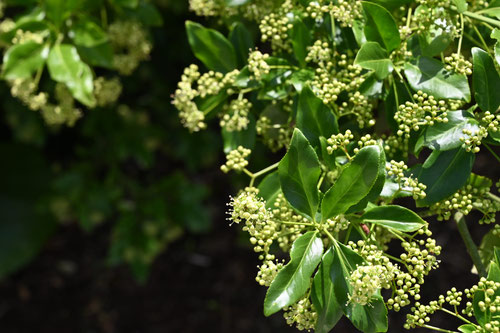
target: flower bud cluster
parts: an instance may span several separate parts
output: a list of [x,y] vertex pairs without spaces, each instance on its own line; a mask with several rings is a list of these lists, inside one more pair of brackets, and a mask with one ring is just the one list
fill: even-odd
[[269,74],[270,70],[270,66],[268,65],[266,61],[269,57],[269,54],[264,54],[257,50],[256,50],[249,53],[248,64],[248,68],[256,80],[261,80],[262,76]]
[[392,280],[394,277],[394,273],[388,271],[386,267],[381,265],[363,265],[357,267],[351,274],[349,281],[352,289],[352,293],[349,297],[349,302],[354,304],[365,305],[369,304],[372,296],[381,288],[390,288]]
[[227,113],[223,115],[220,121],[220,126],[229,132],[237,131],[241,131],[246,129],[250,121],[248,117],[252,105],[247,99],[243,98],[244,99],[237,99],[232,101],[229,105]]
[[370,127],[374,126],[376,121],[373,116],[372,110],[373,106],[368,100],[369,99],[358,91],[353,92],[349,92],[349,102],[343,102],[339,109],[341,115],[348,114],[354,114],[360,128]]
[[310,331],[314,329],[318,318],[318,315],[308,297],[306,297],[288,307],[284,308],[284,318],[289,326],[295,325],[299,331],[305,330]]
[[342,134],[342,133],[332,135],[327,141],[328,144],[327,149],[328,154],[333,154],[333,152],[339,149],[345,150],[346,148],[354,138],[354,136],[350,130],[346,130],[346,132]]
[[426,197],[425,191],[427,186],[425,184],[419,183],[417,178],[413,178],[413,175],[407,176],[405,174],[409,167],[402,161],[398,162],[391,160],[386,166],[386,171],[388,176],[395,179],[395,182],[399,185],[399,189],[406,192],[410,192],[412,196],[415,200],[422,199]]
[[479,221],[480,224],[489,224],[495,222],[495,216],[498,208],[494,201],[488,197],[489,187],[487,182],[480,184],[474,184],[470,178],[468,183],[448,198],[434,204],[430,206],[430,210],[433,214],[437,215],[437,219],[441,221],[450,219],[453,211],[459,211],[464,215],[468,215],[474,207],[475,208],[483,213],[483,217]]
[[109,25],[108,34],[111,44],[115,50],[115,54],[113,58],[113,67],[119,72],[124,75],[130,75],[138,66],[141,61],[147,60],[152,49],[152,45],[148,39],[147,33],[139,22],[129,20],[131,21],[118,21],[114,22]]
[[[262,286],[270,286],[270,285],[276,276],[279,271],[284,267],[284,262],[275,261],[272,259],[266,259],[258,268],[259,270],[256,277],[256,281]],[[275,257],[269,254],[266,256]]]
[[189,6],[190,10],[194,12],[196,15],[201,16],[216,16],[220,15],[221,10],[221,6],[218,1],[210,0],[189,0]]
[[[273,220],[273,215],[271,211],[266,208],[266,204],[263,199],[258,197],[258,189],[253,187],[248,187],[235,198],[231,198],[229,205],[231,208],[228,213],[230,215],[229,219],[234,223],[239,223],[244,220],[245,224],[242,229],[250,234],[250,241],[254,248],[255,253],[263,252],[265,253],[260,255],[259,259],[264,260],[268,255],[270,247],[277,234],[277,224]],[[270,260],[275,259],[271,256]]]
[[320,1],[311,1],[306,9],[306,11],[311,18],[318,20],[322,17],[324,13],[332,15],[339,23],[341,27],[351,27],[354,20],[361,19],[363,15],[361,3],[359,1],[351,0],[339,0],[334,3],[329,1],[322,0]]
[[30,110],[37,111],[41,109],[47,104],[48,100],[48,94],[44,92],[40,92],[36,95],[37,86],[35,82],[31,79],[18,79],[13,80],[9,82],[11,85],[11,95],[19,99],[23,104],[27,106]]
[[308,52],[306,58],[306,62],[311,62],[321,64],[319,63],[324,63],[331,60],[333,56],[333,52],[329,46],[328,42],[320,40],[316,40],[315,43],[307,48]]
[[[192,65],[185,69],[177,88],[173,96],[172,104],[179,110],[179,115],[182,124],[192,132],[196,132],[206,128],[205,115],[203,111],[199,110],[195,100],[196,97],[204,98],[210,95],[217,95],[221,90],[233,85],[235,79],[239,72],[236,70],[225,74],[210,71],[202,75],[199,72],[198,66]],[[196,89],[194,86],[196,83]]]
[[472,63],[466,60],[463,56],[463,55],[456,53],[451,54],[451,55],[444,58],[444,63],[447,64],[444,68],[448,71],[453,71],[459,74],[468,75],[472,75]]
[[47,124],[52,125],[58,125],[65,124],[72,127],[75,123],[82,115],[81,111],[75,107],[75,101],[73,97],[67,87],[63,83],[58,83],[55,87],[55,96],[58,103],[56,105],[48,103],[41,107],[41,112],[44,119]]
[[[307,223],[308,221],[306,218],[296,213],[290,205],[282,193],[279,193],[274,203],[274,207],[272,210],[273,216],[276,222],[280,225],[279,229],[280,233],[277,239],[278,244],[284,252],[288,252],[291,248],[294,241],[304,233],[305,226],[290,223]],[[289,222],[287,223],[279,223],[281,222]]]
[[225,164],[221,166],[221,170],[225,173],[228,173],[230,170],[241,171],[248,165],[247,157],[251,154],[251,150],[243,147],[244,146],[239,146],[238,148],[231,151],[227,154],[226,158],[227,160]]
[[293,28],[293,24],[291,23],[288,15],[293,9],[293,0],[285,0],[279,9],[265,16],[260,22],[259,28],[261,32],[261,38],[263,42],[270,42],[273,50],[280,50],[291,51],[291,43],[288,38],[288,32]]
[[275,152],[285,147],[290,143],[290,139],[293,133],[293,128],[285,124],[273,124],[270,118],[261,115],[257,121],[256,126],[256,130],[258,135],[262,136],[263,142],[271,151]]
[[434,97],[420,91],[413,95],[415,102],[407,102],[399,106],[398,111],[395,113],[394,118],[399,124],[399,129],[396,133],[400,136],[404,136],[409,138],[411,130],[418,131],[421,126],[432,126],[436,123],[442,122],[447,123],[448,122],[447,113],[449,107],[444,100],[436,100]]
[[118,78],[107,79],[103,77],[99,77],[94,80],[94,94],[96,98],[97,104],[99,106],[106,106],[115,103],[118,99],[122,91],[122,86]]
[[344,215],[339,215],[335,217],[327,220],[326,222],[328,229],[334,231],[332,232],[337,233],[342,230],[346,230],[349,226],[351,222],[347,219],[346,219]]
[[[498,292],[500,288],[500,282],[496,282],[482,277],[477,285],[472,286],[470,289],[465,289],[465,294],[468,299],[472,300],[478,296],[476,295],[483,295],[477,305],[480,311],[484,313],[490,313],[488,322],[483,325],[484,332],[500,332],[500,320],[498,320],[500,313],[500,297]],[[472,302],[468,301],[465,309],[461,312],[471,318],[476,312]]]
[[373,139],[371,135],[369,134],[362,136],[358,142],[357,141],[358,147],[359,148],[356,148],[352,151],[356,154],[358,153],[361,148],[378,144],[377,140]]
[[48,35],[48,33],[25,31],[21,29],[18,29],[15,33],[14,37],[12,39],[12,44],[23,44],[29,42],[34,42],[38,44],[43,44],[44,40]]

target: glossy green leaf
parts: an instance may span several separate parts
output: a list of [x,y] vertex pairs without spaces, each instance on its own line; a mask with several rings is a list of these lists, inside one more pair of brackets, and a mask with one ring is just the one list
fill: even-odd
[[468,5],[466,1],[464,0],[452,0],[452,1],[455,5],[456,6],[459,13],[463,13],[463,12],[467,11]]
[[379,206],[368,210],[362,217],[363,223],[370,223],[383,226],[389,229],[405,232],[414,232],[425,226],[427,223],[418,215],[412,211],[404,207],[395,205],[389,205],[385,206]]
[[112,2],[119,6],[126,8],[133,8],[131,9],[137,8],[137,7],[139,4],[139,0],[112,0]]
[[39,44],[34,42],[28,42],[26,43],[14,45],[8,49],[3,58],[3,63],[2,74],[5,79],[10,80],[18,78],[22,79],[31,77],[34,73],[44,66],[46,60],[49,53],[49,49],[48,45]]
[[291,32],[292,44],[294,54],[300,65],[303,67],[306,65],[305,59],[308,52],[307,48],[311,45],[312,41],[312,35],[310,29],[306,26],[302,20],[298,19],[294,22]]
[[108,39],[107,33],[99,26],[95,23],[89,20],[84,20],[75,24],[71,29],[69,34],[74,39],[75,44],[86,47],[93,47],[106,42]]
[[229,38],[235,50],[236,54],[237,60],[239,67],[243,67],[247,63],[250,50],[254,48],[254,45],[252,37],[245,25],[240,22],[235,22],[232,26],[230,31]]
[[319,193],[317,186],[321,172],[318,158],[314,150],[306,138],[299,129],[295,129],[288,151],[280,162],[278,170],[280,178],[281,188],[287,201],[298,211],[313,218],[315,217],[319,203]]
[[385,168],[386,162],[386,155],[381,145],[380,150],[378,166],[378,172],[376,180],[374,184],[368,194],[360,201],[356,204],[350,207],[346,212],[346,214],[355,213],[361,211],[366,207],[369,202],[374,202],[380,195],[384,187],[386,180],[386,172]]
[[258,187],[259,191],[259,196],[263,198],[266,202],[266,208],[272,208],[276,199],[281,192],[280,181],[278,171],[274,171],[276,172],[271,173],[264,178],[261,182]]
[[219,72],[226,73],[236,68],[236,54],[233,45],[219,32],[215,30],[206,28],[199,24],[191,21],[186,21],[186,27],[189,43],[194,54],[207,68]]
[[160,13],[156,7],[152,4],[144,2],[140,2],[136,8],[125,8],[125,13],[126,11],[128,17],[132,19],[137,20],[145,26],[152,26],[157,27],[163,25],[163,19]]
[[321,210],[323,220],[345,213],[349,208],[362,200],[371,190],[378,176],[379,170],[380,156],[382,153],[380,146],[367,146],[360,150],[349,164],[347,164],[339,177],[332,186],[326,193],[322,201]]
[[398,26],[390,13],[383,7],[374,3],[363,1],[362,4],[364,12],[366,16],[366,21],[364,29],[364,33],[367,40],[377,42],[387,50],[390,52],[398,48],[401,42]]
[[297,128],[299,128],[305,136],[314,146],[319,147],[319,137],[322,136],[328,138],[333,134],[338,133],[338,124],[332,110],[319,99],[309,87],[304,87],[301,92],[298,100],[297,119]]
[[340,319],[343,314],[342,308],[336,299],[332,280],[330,274],[332,267],[334,256],[332,248],[330,248],[323,256],[321,263],[314,278],[311,291],[311,299],[318,317],[315,329],[315,333],[326,333],[330,332]]
[[288,264],[280,270],[268,289],[264,302],[264,312],[265,316],[269,316],[290,305],[302,298],[310,286],[310,278],[321,260],[323,252],[323,243],[317,231],[310,231],[296,239],[289,254],[291,258]]
[[500,65],[500,30],[497,28],[495,28],[491,33],[490,37],[497,40],[494,47],[494,53],[495,59],[498,65]]
[[486,52],[476,47],[472,48],[473,62],[473,85],[475,94],[474,94],[476,101],[481,109],[484,111],[489,111],[493,113],[497,110],[500,105],[500,94],[498,93],[500,85],[500,76],[496,69],[494,62],[490,55]]
[[88,65],[81,61],[76,48],[72,45],[66,44],[61,44],[53,47],[50,52],[47,63],[49,72],[52,79],[58,82],[64,83],[72,94],[75,99],[88,106],[92,106],[95,105],[95,99],[93,95],[93,73]]
[[452,150],[444,151],[434,150],[422,167],[417,179],[428,187],[425,189],[426,197],[417,201],[417,206],[424,206],[429,205],[444,199],[451,195],[463,186],[467,181],[470,176],[475,157],[473,153],[467,152],[461,148],[457,148]]
[[472,333],[477,330],[476,326],[472,324],[465,324],[458,327],[458,330],[463,333]]
[[85,47],[77,45],[77,49],[79,54],[84,61],[90,65],[104,68],[113,69],[113,49],[110,42],[108,42],[92,47]]
[[64,21],[70,17],[71,13],[71,5],[70,1],[66,0],[46,0],[42,3],[44,3],[45,12],[49,20],[58,28],[61,26]]
[[382,48],[377,42],[366,42],[362,46],[358,52],[356,57],[354,63],[362,67],[362,68],[369,69],[374,71],[378,79],[382,80],[386,78],[393,70],[393,66],[392,62],[389,58],[387,51]]
[[461,99],[470,102],[471,96],[468,81],[465,75],[453,73],[446,71],[443,64],[439,61],[435,59],[422,56],[418,58],[415,63],[405,63],[404,72],[411,87],[416,91],[420,90],[439,99]]
[[425,129],[425,130],[419,138],[416,145],[416,152],[423,146],[428,147],[434,150],[438,150],[443,151],[453,149],[460,147],[464,143],[459,139],[465,137],[463,130],[469,130],[474,134],[478,132],[479,128],[479,123],[468,112],[459,110],[460,111],[448,111],[447,115],[448,121],[447,123],[438,123]]
[[304,87],[306,87],[308,83],[314,79],[314,71],[310,69],[301,69],[301,70],[293,72],[289,80],[289,83],[293,85],[296,91],[300,93]]
[[334,257],[331,272],[331,276],[334,287],[334,291],[338,304],[340,304],[345,314],[357,329],[365,333],[386,332],[388,328],[387,314],[387,310],[383,299],[379,292],[375,293],[372,297],[369,304],[364,306],[349,302],[349,295],[352,294],[352,288],[349,282],[350,277],[356,266],[366,264],[363,258],[358,254],[339,242],[334,248]]

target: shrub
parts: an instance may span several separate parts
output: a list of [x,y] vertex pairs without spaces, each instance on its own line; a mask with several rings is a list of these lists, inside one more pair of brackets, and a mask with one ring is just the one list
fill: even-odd
[[[188,20],[186,27],[191,50],[207,70],[203,72],[197,64],[186,68],[173,98],[183,125],[193,132],[204,130],[211,119],[219,119],[227,161],[220,169],[247,174],[250,182],[229,203],[229,220],[249,233],[249,240],[261,261],[255,280],[268,288],[263,313],[268,316],[283,310],[287,323],[301,329],[329,332],[343,315],[362,332],[386,332],[388,328],[387,312],[410,308],[404,328],[424,327],[432,330],[450,332],[429,324],[430,316],[437,311],[443,311],[462,320],[461,332],[498,332],[500,328],[500,267],[499,230],[495,220],[500,201],[492,192],[493,180],[471,172],[477,153],[487,150],[493,165],[500,160],[494,149],[500,142],[499,128],[500,85],[499,2],[447,0],[339,1],[282,0],[272,1],[190,0],[191,9],[198,14],[214,19],[228,35]],[[443,250],[433,237],[432,228],[423,217],[455,221],[479,276],[478,283],[465,291],[451,290],[428,304],[420,304],[420,294],[428,275],[439,267],[439,254]],[[489,224],[491,229],[478,249],[472,240],[465,219],[474,210],[480,211],[482,218],[470,223]],[[252,173],[251,153],[271,150],[268,167]],[[278,259],[281,252],[290,254],[286,261]]]

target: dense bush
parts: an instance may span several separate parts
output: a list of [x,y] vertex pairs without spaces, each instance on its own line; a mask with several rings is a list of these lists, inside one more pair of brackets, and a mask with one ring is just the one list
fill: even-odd
[[[388,330],[388,312],[409,308],[405,329],[420,327],[445,332],[452,332],[430,325],[430,317],[439,310],[463,320],[460,332],[498,332],[500,328],[500,250],[500,231],[495,220],[500,200],[494,193],[498,182],[472,172],[477,153],[486,154],[494,169],[500,160],[495,150],[500,141],[499,15],[500,2],[436,0],[332,1],[287,0],[275,1],[190,0],[191,10],[214,20],[222,32],[188,21],[186,27],[192,51],[207,71],[194,64],[186,68],[173,98],[183,125],[193,132],[204,130],[211,119],[219,121],[227,162],[220,168],[224,172],[234,171],[248,175],[249,184],[230,200],[228,213],[231,224],[242,225],[261,261],[256,278],[258,284],[268,287],[263,313],[268,316],[283,310],[286,322],[301,329],[329,332],[343,315],[358,329],[364,332],[384,332]],[[462,292],[450,285],[448,293],[427,304],[419,303],[428,275],[439,268],[439,255],[444,250],[433,237],[432,228],[423,218],[455,221],[478,274],[478,283]],[[473,243],[468,228],[487,223],[491,227],[479,248]],[[249,160],[253,153],[258,153],[260,166],[265,149],[274,153],[260,171],[252,173]],[[476,210],[483,216],[467,225],[466,217]]]

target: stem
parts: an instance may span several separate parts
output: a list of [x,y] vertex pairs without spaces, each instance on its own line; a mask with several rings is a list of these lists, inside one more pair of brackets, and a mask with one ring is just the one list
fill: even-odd
[[404,262],[399,258],[393,256],[386,253],[383,254],[388,257],[390,259],[398,262],[402,264],[404,264]]
[[468,252],[472,260],[474,265],[477,269],[480,276],[485,278],[486,274],[486,270],[482,261],[479,255],[478,249],[471,236],[467,226],[466,221],[463,214],[459,212],[457,212],[454,217],[460,234],[466,246]]
[[422,326],[422,327],[437,331],[441,332],[450,333],[458,333],[457,331],[453,331],[440,328],[425,324],[423,325]]
[[[466,11],[462,13],[462,14],[473,19],[488,23],[499,28],[500,28],[500,21],[495,20],[479,14],[477,13]],[[450,6],[451,9],[455,11],[459,11],[458,10],[455,6]]]
[[276,222],[289,225],[295,225],[304,226],[308,226],[312,227],[315,226],[314,224],[310,223],[300,222],[284,221],[276,221]]
[[469,324],[473,324],[473,323],[462,316],[456,312],[453,312],[445,308],[441,308],[442,311],[454,316]]
[[328,237],[332,242],[334,245],[338,245],[335,243],[337,242],[336,240],[330,232],[325,228],[323,230]]
[[491,52],[483,37],[477,28],[473,23],[472,26],[472,27],[475,32],[479,38],[481,42],[482,43],[485,50],[489,53],[491,53]]
[[276,163],[258,172],[253,174],[253,177],[256,178],[276,168],[279,166],[279,162]]
[[487,194],[490,198],[498,203],[500,203],[500,198],[497,196],[489,192]]
[[496,159],[499,163],[500,161],[500,157],[493,151],[491,147],[489,147],[489,145],[485,143],[482,144],[490,151],[490,152]]
[[461,50],[463,37],[464,31],[464,21],[463,14],[460,14],[461,31],[460,36],[458,43],[457,54],[460,54]]

